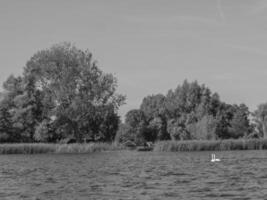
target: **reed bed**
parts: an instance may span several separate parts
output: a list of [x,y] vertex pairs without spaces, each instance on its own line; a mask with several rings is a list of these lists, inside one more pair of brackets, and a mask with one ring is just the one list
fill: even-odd
[[55,153],[88,153],[106,151],[112,151],[121,150],[124,148],[121,146],[116,144],[102,143],[89,143],[81,144],[75,143],[73,144],[61,144],[56,146],[56,150]]
[[234,139],[230,140],[195,140],[173,141],[161,141],[156,143],[154,147],[154,151],[159,152],[167,152],[186,151],[218,151],[239,150],[260,150],[267,149],[267,139],[251,139],[247,140],[243,139],[233,140]]
[[[262,150],[267,149],[267,139],[252,139],[248,140],[243,139],[239,140],[195,140],[173,141],[162,141],[155,143],[153,150],[157,152],[165,152],[188,151],[216,151],[239,150]],[[89,153],[105,151],[114,151],[128,149],[124,146],[119,144],[101,143],[84,143],[80,144],[76,143],[72,144],[59,144],[37,143],[16,143],[12,144],[0,144],[0,154],[37,154],[52,153],[59,154],[82,153]]]
[[56,145],[54,144],[36,143],[14,143],[10,144],[0,144],[0,154],[33,154],[50,153],[54,153],[56,149]]
[[123,146],[117,144],[101,143],[91,143],[77,144],[79,143],[71,144],[59,144],[37,143],[15,143],[13,144],[0,144],[0,154],[35,154],[54,153],[58,154],[77,153],[88,153],[104,151],[112,151],[119,150],[123,149]]

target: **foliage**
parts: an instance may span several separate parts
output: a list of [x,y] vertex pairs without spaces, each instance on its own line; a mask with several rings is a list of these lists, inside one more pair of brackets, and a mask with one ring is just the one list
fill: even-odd
[[217,139],[216,130],[216,129],[218,125],[218,121],[213,116],[209,115],[205,115],[197,122],[189,125],[188,128],[188,130],[191,134],[192,139],[199,140],[213,140]]
[[256,128],[257,133],[265,138],[267,138],[267,103],[262,103],[264,104],[260,104],[257,109],[254,113],[254,121],[256,125],[257,130]]
[[[23,72],[23,76],[19,77],[10,76],[3,85],[6,92],[4,99],[10,103],[6,111],[2,109],[0,116],[0,121],[4,122],[0,125],[3,129],[8,124],[9,128],[6,130],[12,130],[12,137],[10,132],[4,134],[8,134],[13,142],[28,142],[39,141],[52,142],[68,137],[73,137],[80,142],[87,138],[100,141],[113,141],[118,127],[119,119],[117,112],[119,107],[124,103],[125,99],[123,95],[116,93],[117,83],[117,79],[111,74],[107,74],[100,70],[92,58],[92,54],[87,50],[83,51],[68,43],[61,43],[53,46],[49,49],[40,51],[33,55],[31,59],[27,62]],[[10,113],[10,117],[6,115]],[[13,136],[16,135],[16,140]]]
[[42,122],[38,124],[38,125],[35,129],[34,137],[35,141],[42,142],[51,142],[56,141],[61,137],[57,137],[57,135],[55,131],[53,131],[50,122],[47,120],[43,120]]
[[125,123],[127,124],[126,127],[128,126],[128,135],[130,136],[131,140],[138,144],[140,144],[144,143],[147,138],[149,141],[149,136],[147,136],[147,130],[146,132],[147,127],[144,113],[143,112],[143,111],[136,109],[133,110],[131,110],[126,114]]
[[2,101],[0,105],[0,142],[10,142],[13,134],[11,114],[10,115],[8,108],[9,110],[9,102],[7,101]]
[[228,104],[222,101],[217,93],[213,93],[207,86],[201,85],[196,81],[190,83],[186,80],[175,88],[168,91],[166,95],[160,94],[147,96],[142,101],[139,109],[130,110],[126,115],[125,124],[120,124],[120,119],[118,115],[118,110],[125,100],[124,96],[116,92],[117,86],[117,79],[111,74],[104,73],[97,65],[89,51],[83,51],[68,43],[59,43],[48,49],[42,50],[34,54],[26,64],[22,76],[16,77],[12,75],[3,83],[4,93],[0,93],[0,142],[56,142],[68,138],[75,138],[79,143],[85,140],[96,141],[111,141],[124,142],[128,140],[141,144],[163,140],[211,140],[267,137],[267,104],[261,104],[254,114],[254,125],[249,121],[250,112],[245,104],[236,105]]
[[149,121],[154,118],[158,117],[165,114],[165,96],[161,94],[157,94],[159,95],[154,95],[145,97],[142,102],[140,108],[140,109],[144,114],[145,118]]
[[[139,109],[132,110],[127,113],[125,123],[129,125],[136,134],[143,137],[147,141],[155,141],[172,139],[173,140],[189,140],[193,139],[200,140],[210,140],[236,138],[248,137],[252,131],[252,126],[249,121],[249,112],[246,104],[236,105],[227,104],[221,101],[217,93],[213,93],[204,85],[199,85],[197,81],[189,83],[186,79],[182,85],[178,85],[176,89],[168,91],[167,95],[165,96],[161,94],[148,96],[144,98]],[[150,135],[149,139],[143,136],[145,135]],[[139,133],[141,129],[143,133]]]
[[145,139],[148,141],[164,140],[169,139],[170,139],[170,136],[168,132],[167,131],[167,125],[166,118],[162,117],[161,115],[150,120],[149,124],[148,125]]
[[125,143],[126,141],[130,141],[134,142],[136,137],[136,135],[134,131],[132,129],[128,124],[121,123],[119,126],[118,130],[115,137],[115,142],[118,143]]
[[190,134],[188,130],[186,128],[184,124],[184,122],[179,119],[170,119],[168,122],[167,129],[168,133],[169,133],[172,140],[186,140],[190,139]]
[[252,128],[250,125],[250,123],[248,117],[250,113],[247,106],[244,104],[239,105],[241,106],[236,106],[235,104],[235,111],[231,121],[229,131],[232,138],[235,138],[246,137],[252,132]]

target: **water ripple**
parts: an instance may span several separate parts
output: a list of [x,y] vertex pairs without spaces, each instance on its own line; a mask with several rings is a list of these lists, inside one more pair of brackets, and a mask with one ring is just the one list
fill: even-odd
[[267,195],[267,151],[241,151],[215,152],[217,156],[221,158],[222,162],[216,163],[209,162],[211,152],[196,152],[164,153],[124,151],[120,152],[108,152],[91,154],[75,155],[0,155],[0,199],[6,200],[13,199],[37,199],[41,200],[46,199],[70,199],[125,200],[129,199],[134,200],[145,199],[149,200],[166,199],[249,199],[264,199]]

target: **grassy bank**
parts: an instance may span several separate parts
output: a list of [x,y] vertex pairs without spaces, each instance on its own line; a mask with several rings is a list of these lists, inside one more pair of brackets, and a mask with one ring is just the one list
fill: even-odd
[[[173,141],[162,141],[155,143],[154,147],[154,151],[159,152],[165,152],[188,151],[215,151],[238,150],[258,150],[267,149],[267,139],[252,139],[250,140],[218,140],[214,141],[202,140]],[[15,144],[0,144],[0,154],[32,154],[53,153],[57,154],[76,153],[88,153],[106,151],[113,151],[127,149],[124,146],[116,144],[102,143],[72,144],[58,144],[36,143],[17,143]]]
[[13,144],[0,144],[0,154],[31,154],[52,153],[63,153],[61,154],[68,153],[87,153],[105,151],[110,151],[119,150],[123,149],[123,147],[119,145],[104,143],[98,143],[76,144],[56,144],[36,143],[17,143]]
[[238,140],[218,140],[214,141],[206,140],[199,140],[177,141],[161,141],[155,144],[154,149],[154,151],[161,152],[166,152],[187,151],[217,151],[238,150],[258,150],[267,149],[267,139],[255,139],[245,140],[242,139]]

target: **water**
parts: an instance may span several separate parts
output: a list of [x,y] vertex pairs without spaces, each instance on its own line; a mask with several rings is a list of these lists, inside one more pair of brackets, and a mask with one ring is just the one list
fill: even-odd
[[124,151],[122,152],[107,152],[90,154],[58,155],[0,155],[0,200],[11,199],[65,199],[117,200],[138,199],[143,200],[180,199],[267,199],[267,151],[239,151],[215,152],[217,157],[222,161],[214,163],[210,162],[210,156],[212,152],[196,152],[166,153],[144,152]]

